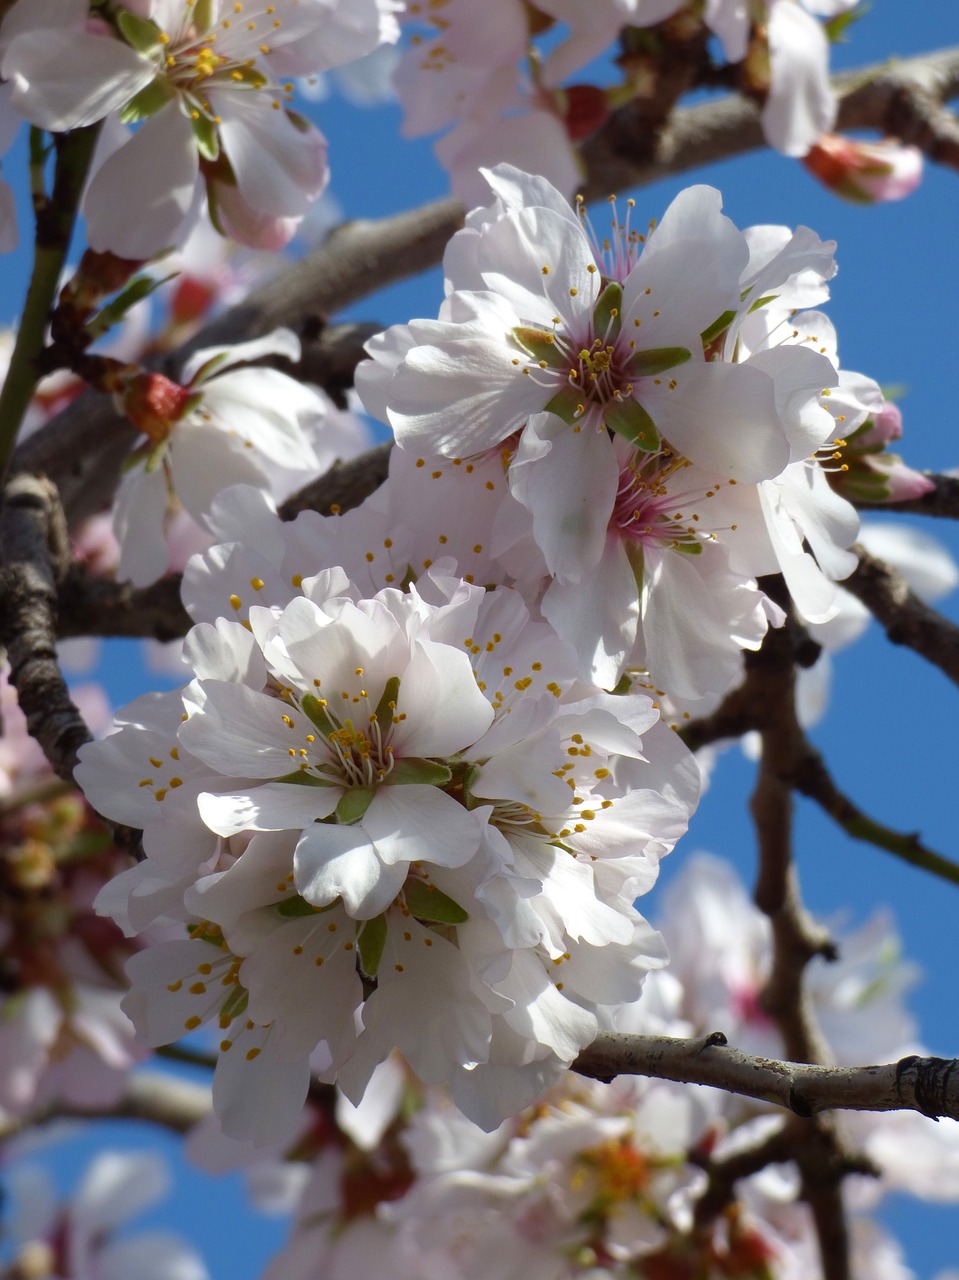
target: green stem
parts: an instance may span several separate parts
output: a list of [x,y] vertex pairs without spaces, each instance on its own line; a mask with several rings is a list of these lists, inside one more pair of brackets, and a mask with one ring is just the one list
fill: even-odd
[[[36,243],[33,270],[7,375],[0,393],[0,484],[4,478],[18,433],[38,380],[38,359],[44,347],[46,329],[71,240],[80,200],[100,126],[95,125],[56,137],[57,157],[52,195],[47,199],[41,191],[33,190],[36,213]],[[35,179],[38,138],[31,135],[32,175]]]

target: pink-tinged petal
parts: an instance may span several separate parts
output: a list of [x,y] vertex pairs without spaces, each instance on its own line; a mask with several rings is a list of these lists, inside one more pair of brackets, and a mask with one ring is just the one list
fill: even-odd
[[135,586],[146,586],[162,576],[169,565],[170,555],[163,536],[163,528],[168,506],[168,493],[165,472],[161,469],[149,473],[139,464],[122,478],[115,500],[113,516],[113,530],[122,551],[116,574],[120,581],[130,582]]
[[449,867],[463,866],[477,850],[482,836],[481,823],[472,813],[436,787],[414,784],[402,786],[380,786],[360,825],[373,844],[383,864],[405,868],[411,862],[416,861]]
[[316,824],[304,832],[295,852],[294,869],[296,887],[306,900],[318,906],[326,906],[340,896],[347,913],[354,919],[370,919],[382,913],[398,895],[406,878],[409,864],[385,865],[363,826]]
[[[671,445],[695,463],[740,483],[752,483],[780,474],[789,461],[790,447],[776,410],[774,380],[746,364],[739,365],[717,362],[682,365],[664,376],[657,387],[652,378],[643,379],[638,397]],[[676,381],[674,389],[668,389],[667,381]]]
[[774,3],[769,13],[768,34],[771,69],[771,89],[762,114],[764,134],[771,145],[787,156],[803,156],[822,133],[830,132],[835,122],[837,106],[828,77],[829,43],[821,24],[796,3]]
[[204,792],[198,796],[197,803],[201,818],[210,831],[225,837],[249,830],[265,832],[303,829],[332,813],[342,793],[341,787],[315,787],[284,783],[266,783],[262,785],[225,793]]
[[212,213],[219,228],[232,240],[249,248],[275,253],[285,248],[295,234],[302,221],[302,215],[286,216],[263,213],[248,204],[236,186],[207,178],[207,189]]
[[201,523],[211,510],[214,499],[225,487],[236,484],[266,486],[266,476],[257,464],[253,453],[239,437],[220,430],[204,422],[190,420],[176,426],[168,454],[174,492],[184,508]]
[[[531,418],[509,472],[511,494],[533,513],[533,538],[544,554],[549,571],[562,581],[577,582],[597,566],[605,548],[607,527],[615,502],[619,479],[619,465],[605,426],[566,427],[556,434],[557,418],[544,414]],[[549,450],[528,462],[524,456],[528,441],[542,443],[545,437]],[[539,430],[544,428],[550,433],[544,437]]]
[[462,751],[486,732],[493,720],[493,708],[477,685],[467,653],[449,645],[420,641],[415,644],[409,664],[402,674],[396,712],[406,715],[406,719],[395,726],[391,742],[397,755],[447,757]]
[[269,1145],[282,1136],[292,1137],[297,1127],[310,1084],[310,1069],[307,1055],[287,1063],[277,1059],[276,1028],[257,1028],[246,1036],[240,1035],[230,1051],[220,1053],[213,1081],[214,1106],[225,1134],[239,1140],[253,1140],[259,1145]]
[[487,118],[467,118],[438,142],[435,147],[437,157],[450,174],[452,192],[470,208],[488,202],[488,194],[479,172],[482,167],[504,158],[541,176],[566,195],[571,196],[582,179],[575,152],[563,123],[553,112],[527,107],[523,113],[501,116],[491,121]]
[[304,747],[315,728],[309,720],[286,702],[245,686],[211,680],[191,683],[184,692],[184,704],[191,716],[179,730],[180,741],[193,754],[226,776],[270,779],[284,776],[293,768],[290,750]]
[[90,246],[98,251],[110,251],[119,256],[132,259],[146,259],[178,243],[198,192],[198,161],[196,145],[190,125],[175,101],[145,121],[126,143],[108,157],[92,178],[81,207],[87,222]]
[[550,393],[512,363],[516,355],[506,343],[506,329],[501,337],[452,339],[441,344],[417,346],[411,350],[396,371],[388,394],[389,420],[402,448],[457,457],[491,449],[518,428],[531,414],[541,410]]
[[89,126],[122,106],[154,78],[155,67],[121,40],[66,27],[53,29],[34,29],[15,36],[8,45],[2,63],[3,76],[13,83],[12,105],[31,123],[54,132]]
[[273,110],[271,97],[263,93],[238,94],[221,91],[210,95],[222,120],[219,129],[224,151],[234,172],[240,194],[251,209],[277,217],[300,217],[324,189],[328,180],[327,145],[323,135],[312,125],[299,129],[282,110]]
[[492,1018],[473,992],[470,970],[459,951],[441,935],[425,929],[414,919],[405,920],[400,927],[391,919],[378,977],[378,988],[367,1001],[362,1014],[365,1030],[360,1039],[361,1053],[366,1041],[381,1060],[396,1046],[422,1080],[430,1084],[448,1080],[451,1065],[465,1066],[488,1059]]
[[616,685],[635,643],[639,617],[639,589],[621,539],[610,535],[600,563],[579,582],[570,584],[554,581],[547,590],[541,605],[542,611],[561,637],[573,647],[581,659],[584,673],[601,688],[610,689]]

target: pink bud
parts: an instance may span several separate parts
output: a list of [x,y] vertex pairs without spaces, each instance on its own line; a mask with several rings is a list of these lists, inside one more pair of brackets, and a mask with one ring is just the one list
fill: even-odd
[[122,409],[133,425],[155,443],[159,443],[167,438],[173,425],[182,417],[194,395],[190,390],[160,374],[143,372],[131,378],[122,394]]
[[823,134],[803,159],[803,165],[826,186],[848,200],[861,203],[874,203],[902,199],[916,188],[922,176],[922,155],[914,146],[904,146],[893,138],[873,143],[832,134]]

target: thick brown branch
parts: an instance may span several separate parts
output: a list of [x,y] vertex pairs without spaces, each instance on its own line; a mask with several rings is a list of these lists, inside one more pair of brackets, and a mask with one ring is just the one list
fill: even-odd
[[959,684],[959,628],[923,602],[909,588],[905,580],[897,571],[871,555],[860,546],[855,546],[860,562],[852,575],[843,581],[843,586],[863,602],[884,628],[891,642],[909,647],[942,670],[954,684]]
[[6,488],[0,523],[0,641],[6,649],[11,678],[31,735],[39,742],[56,773],[63,779],[71,779],[78,749],[91,736],[71,699],[58,665],[56,649],[57,583],[69,556],[66,528],[55,486],[43,476],[18,475]]
[[891,1064],[850,1067],[826,1066],[777,1060],[749,1054],[728,1045],[721,1032],[696,1039],[604,1033],[577,1057],[571,1068],[584,1076],[608,1081],[621,1074],[634,1074],[683,1083],[707,1085],[743,1096],[777,1104],[806,1119],[831,1110],[874,1111],[913,1110],[933,1118],[947,1117],[959,1121],[959,1060],[911,1056]]

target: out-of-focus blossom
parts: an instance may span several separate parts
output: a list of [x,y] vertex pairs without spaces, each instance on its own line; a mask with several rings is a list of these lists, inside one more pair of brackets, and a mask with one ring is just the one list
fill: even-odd
[[170,1175],[161,1157],[151,1153],[130,1154],[107,1150],[94,1157],[70,1199],[58,1204],[52,1178],[39,1166],[14,1167],[9,1174],[14,1207],[8,1228],[13,1250],[12,1276],[41,1280],[126,1280],[135,1275],[141,1280],[209,1280],[209,1274],[200,1256],[184,1239],[172,1233],[155,1229],[130,1236],[122,1227],[170,1192]]
[[880,142],[869,142],[833,134],[823,134],[803,157],[803,165],[827,187],[846,199],[858,203],[874,203],[900,200],[911,194],[922,180],[923,156],[916,146],[904,145],[893,139],[886,139]]

